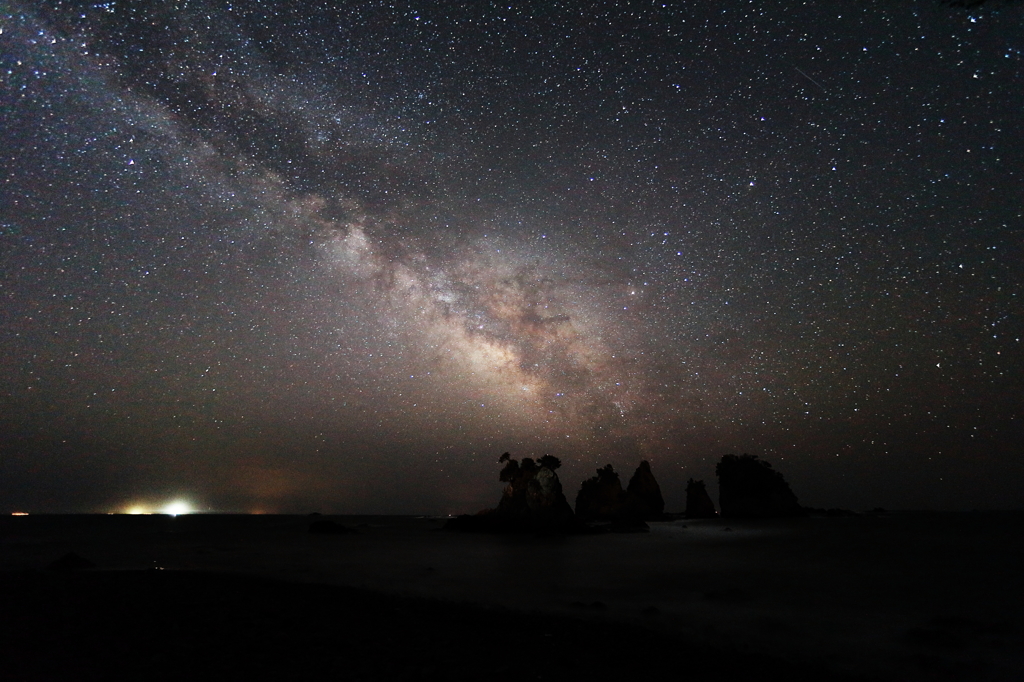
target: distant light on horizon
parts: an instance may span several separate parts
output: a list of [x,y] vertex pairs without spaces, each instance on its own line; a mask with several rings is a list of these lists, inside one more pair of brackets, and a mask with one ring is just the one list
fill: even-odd
[[124,509],[122,513],[130,515],[143,515],[164,514],[174,516],[194,513],[197,511],[190,502],[180,499],[176,499],[166,503],[162,507],[154,505],[144,504],[134,504]]
[[175,500],[167,505],[161,512],[174,516],[192,513],[194,511],[192,507],[188,502],[181,500]]

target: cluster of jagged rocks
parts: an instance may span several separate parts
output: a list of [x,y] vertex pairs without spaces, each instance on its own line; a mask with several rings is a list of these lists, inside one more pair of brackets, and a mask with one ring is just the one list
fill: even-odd
[[[446,525],[448,529],[499,532],[535,531],[546,532],[642,531],[648,528],[646,522],[679,517],[664,514],[665,505],[660,488],[647,461],[641,461],[625,489],[611,464],[598,469],[595,476],[584,481],[575,499],[575,510],[569,505],[556,472],[562,462],[557,458],[546,454],[538,460],[524,458],[520,463],[505,452],[498,461],[504,465],[498,478],[507,485],[498,506],[472,515],[464,515],[451,519]],[[773,469],[770,464],[750,455],[725,455],[715,468],[719,480],[721,516],[729,518],[757,518],[801,515],[805,512],[781,474]],[[711,518],[719,515],[702,481],[690,479],[687,487],[686,518]]]
[[664,503],[660,489],[647,461],[641,462],[625,490],[611,464],[599,469],[596,476],[583,482],[576,499],[575,510],[569,505],[556,472],[562,463],[555,456],[546,455],[538,460],[524,458],[520,463],[505,452],[498,461],[505,465],[498,478],[507,484],[497,507],[471,515],[463,515],[449,521],[446,527],[457,530],[478,530],[504,532],[527,530],[565,532],[588,532],[594,529],[589,522],[609,522],[612,530],[646,529],[646,521],[664,518]]

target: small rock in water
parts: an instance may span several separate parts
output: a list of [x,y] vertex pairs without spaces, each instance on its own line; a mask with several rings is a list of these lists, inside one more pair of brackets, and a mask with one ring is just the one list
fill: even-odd
[[74,571],[95,568],[95,564],[74,552],[69,552],[62,557],[50,563],[48,568],[57,571]]

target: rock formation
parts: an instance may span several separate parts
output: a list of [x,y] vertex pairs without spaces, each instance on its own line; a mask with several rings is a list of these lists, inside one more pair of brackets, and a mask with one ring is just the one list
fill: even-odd
[[562,463],[555,457],[546,455],[537,462],[530,458],[524,458],[521,463],[511,458],[510,453],[505,453],[498,461],[506,463],[498,479],[507,483],[495,514],[511,519],[518,519],[527,525],[535,527],[556,527],[574,521],[574,514],[563,493],[561,484],[555,471]]
[[698,518],[713,518],[717,516],[716,510],[712,500],[707,492],[704,481],[696,481],[691,478],[688,482],[686,491],[687,495],[686,502],[685,517],[689,519]]
[[507,483],[497,509],[483,511],[473,516],[467,515],[460,516],[446,523],[446,528],[457,530],[472,530],[498,532],[530,531],[551,532],[563,532],[575,530],[577,526],[576,518],[563,493],[561,484],[555,471],[560,467],[560,461],[555,456],[545,455],[537,461],[527,457],[520,462],[511,458],[510,453],[504,453],[498,461],[505,464],[498,479]]
[[720,492],[719,505],[723,518],[753,518],[797,516],[803,513],[795,495],[780,473],[772,469],[770,464],[748,454],[739,456],[726,454],[716,466]]
[[74,552],[70,552],[51,562],[48,567],[50,570],[59,571],[76,571],[95,568],[95,564]]
[[639,516],[644,520],[657,520],[663,517],[665,504],[658,484],[651,470],[650,464],[644,459],[634,473],[627,486],[626,494],[637,508],[633,513]]
[[[629,483],[627,490],[623,490],[619,477],[610,464],[598,470],[596,476],[583,482],[576,499],[575,513],[566,500],[556,472],[561,463],[556,457],[546,455],[538,460],[524,458],[520,463],[505,452],[498,461],[504,465],[498,479],[507,484],[496,509],[482,511],[474,515],[462,515],[446,522],[445,528],[452,530],[499,532],[539,531],[546,532],[642,532],[649,529],[644,521],[664,519],[664,501],[648,462],[642,461]],[[610,527],[588,528],[584,521],[611,521]]]
[[618,474],[613,470],[613,465],[609,464],[597,470],[596,476],[583,481],[575,502],[575,510],[577,518],[582,521],[616,521],[623,515],[625,504],[625,493],[622,488]]
[[632,477],[625,492],[622,488],[619,477],[610,464],[597,470],[596,476],[584,481],[576,499],[575,509],[577,518],[581,521],[610,521],[614,524],[631,524],[639,528],[644,521],[662,519],[664,511],[664,503],[659,486],[652,473],[648,462],[642,461]]

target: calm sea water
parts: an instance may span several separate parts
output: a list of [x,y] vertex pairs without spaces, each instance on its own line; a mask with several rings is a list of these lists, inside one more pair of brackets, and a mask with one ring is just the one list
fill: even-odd
[[685,637],[803,657],[821,657],[848,671],[917,679],[924,659],[950,665],[981,661],[990,679],[1024,679],[1024,512],[941,513],[905,512],[842,518],[813,518],[752,522],[719,520],[652,523],[650,533],[561,537],[505,536],[454,533],[440,529],[445,519],[407,516],[325,517],[356,529],[353,535],[315,535],[308,533],[309,517],[228,515],[140,516],[52,516],[0,517],[0,570],[44,569],[52,561],[73,550],[103,570],[155,568],[256,573],[292,580],[346,584],[380,590],[518,608],[574,613],[582,617],[630,621]]

